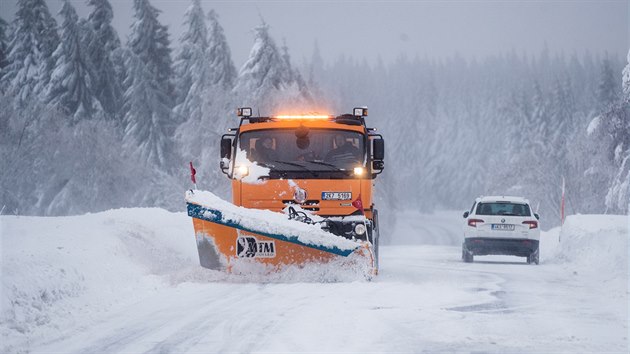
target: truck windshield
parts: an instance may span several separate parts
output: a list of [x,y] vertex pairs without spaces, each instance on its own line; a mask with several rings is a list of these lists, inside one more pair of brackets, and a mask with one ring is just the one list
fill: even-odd
[[[237,154],[237,160],[244,157],[251,162],[256,162],[273,170],[280,171],[352,171],[354,167],[365,165],[364,134],[352,131],[342,130],[297,128],[299,129],[273,129],[245,132],[240,135],[239,142],[239,149],[245,154]],[[236,161],[237,165],[246,161]]]

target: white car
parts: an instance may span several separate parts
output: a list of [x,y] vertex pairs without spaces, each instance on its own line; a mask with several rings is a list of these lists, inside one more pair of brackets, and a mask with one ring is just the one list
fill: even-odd
[[464,227],[464,241],[462,245],[462,258],[464,262],[472,262],[475,255],[509,255],[527,257],[527,264],[539,264],[539,245],[540,235],[539,216],[533,212],[527,199],[520,197],[490,196],[477,198],[470,211],[466,211],[463,216],[466,220]]

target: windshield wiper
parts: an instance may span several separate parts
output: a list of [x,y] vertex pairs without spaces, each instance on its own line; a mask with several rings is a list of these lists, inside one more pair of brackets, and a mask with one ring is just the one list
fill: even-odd
[[333,164],[321,161],[311,160],[307,160],[309,161],[305,161],[305,162],[317,164],[334,168],[336,171],[340,171],[343,169],[341,169],[337,166]]
[[313,171],[309,169],[305,166],[294,162],[288,161],[275,160],[272,162],[276,162],[285,164],[293,166],[299,167],[309,172],[314,176],[317,177],[318,175]]

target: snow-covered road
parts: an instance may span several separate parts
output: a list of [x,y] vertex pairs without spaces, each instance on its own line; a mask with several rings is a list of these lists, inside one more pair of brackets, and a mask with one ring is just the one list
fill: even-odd
[[[628,352],[628,302],[627,239],[616,237],[616,248],[626,246],[610,264],[626,268],[611,271],[600,264],[589,267],[578,261],[570,261],[557,245],[558,231],[542,234],[546,238],[540,266],[527,265],[523,258],[490,256],[476,258],[473,264],[461,263],[459,246],[431,245],[422,243],[455,243],[459,227],[455,212],[422,218],[423,229],[414,224],[423,217],[406,216],[414,221],[396,228],[398,244],[381,247],[381,274],[370,283],[363,280],[322,283],[306,278],[299,280],[277,279],[271,282],[253,283],[197,268],[192,231],[187,216],[151,209],[110,212],[73,218],[3,218],[3,268],[2,351],[65,352],[313,352],[437,352]],[[44,246],[79,248],[98,263],[83,268],[71,251],[53,267],[28,261],[28,251],[14,249],[39,244],[21,241],[12,234],[19,232],[30,237],[45,234]],[[39,270],[49,275],[58,267],[64,267],[64,281],[78,273],[78,290],[53,301],[34,302],[32,297],[51,285],[32,272]],[[96,224],[100,237],[110,238],[105,242],[82,243],[67,234],[78,233],[82,223]],[[29,270],[7,278],[16,255],[22,255]],[[16,290],[30,278],[39,288],[25,289],[27,300]],[[54,233],[36,232],[46,227],[66,236],[62,241],[51,239]],[[173,246],[173,233],[190,246]],[[614,232],[627,233],[616,219]],[[157,245],[165,245],[172,254],[165,253]],[[95,280],[92,272],[107,272]],[[160,264],[160,260],[173,264],[172,269]],[[47,251],[36,248],[31,255]],[[452,242],[434,242],[442,237]]]

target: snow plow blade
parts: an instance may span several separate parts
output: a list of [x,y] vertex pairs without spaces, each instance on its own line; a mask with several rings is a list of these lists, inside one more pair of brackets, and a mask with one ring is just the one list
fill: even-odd
[[236,206],[217,197],[213,193],[202,191],[188,191],[186,195],[188,216],[192,217],[201,267],[233,273],[263,273],[282,272],[287,266],[300,268],[313,264],[330,264],[334,267],[351,268],[356,272],[370,278],[376,274],[376,270],[372,245],[365,241],[347,239],[322,230],[319,225],[312,225],[289,219],[285,214],[265,210],[251,209]]

